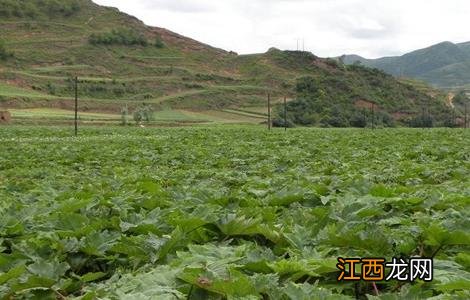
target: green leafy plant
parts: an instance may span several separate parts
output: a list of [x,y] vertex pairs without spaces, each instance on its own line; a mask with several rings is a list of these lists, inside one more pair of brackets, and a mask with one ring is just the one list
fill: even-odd
[[[269,132],[257,127],[237,126],[177,128],[88,127],[82,129],[80,137],[72,139],[69,127],[39,127],[7,126],[0,129],[0,298],[53,298],[114,299],[125,298],[148,299],[409,299],[468,299],[470,279],[469,186],[468,131],[453,129],[390,129],[374,131],[351,129],[294,129],[286,134],[282,129]],[[341,257],[404,257],[421,256],[434,258],[434,281],[402,283],[393,281],[355,284],[338,282],[337,259]]]

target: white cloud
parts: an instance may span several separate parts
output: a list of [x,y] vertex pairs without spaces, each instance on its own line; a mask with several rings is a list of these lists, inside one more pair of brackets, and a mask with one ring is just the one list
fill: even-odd
[[467,29],[470,25],[470,1],[464,0],[387,0],[231,0],[94,0],[96,3],[116,7],[143,20],[148,25],[163,27],[220,48],[244,53],[265,52],[268,48],[295,49],[298,37],[305,39],[306,49],[320,56],[335,56],[347,53],[354,53],[368,57],[375,57],[400,54],[447,40],[457,42],[470,41],[470,34]]

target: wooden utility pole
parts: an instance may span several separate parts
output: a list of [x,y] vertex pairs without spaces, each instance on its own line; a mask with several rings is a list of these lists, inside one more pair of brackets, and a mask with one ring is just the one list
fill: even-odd
[[468,101],[466,101],[465,104],[465,118],[464,116],[465,123],[464,128],[468,128],[469,127],[468,124]]
[[452,128],[455,128],[457,123],[456,116],[456,111],[454,107],[452,110],[452,125],[451,123]]
[[75,77],[75,85],[74,83],[75,91],[75,124],[74,122],[75,128],[75,136],[78,136],[78,77]]
[[285,131],[287,131],[288,124],[287,123],[287,97],[284,97],[284,121]]
[[426,110],[425,106],[423,105],[422,109],[422,113],[421,126],[423,130],[427,125],[426,126],[427,121]]
[[371,108],[372,125],[372,129],[375,129],[375,105],[376,104],[372,103]]
[[429,98],[426,102],[426,126],[427,128],[431,128],[435,125],[431,124],[432,120],[430,108],[430,102]]
[[269,92],[268,95],[268,130],[271,130],[272,123],[271,120],[271,96]]
[[368,125],[367,110],[366,108],[363,108],[363,116],[364,128],[365,128],[369,127],[366,125]]

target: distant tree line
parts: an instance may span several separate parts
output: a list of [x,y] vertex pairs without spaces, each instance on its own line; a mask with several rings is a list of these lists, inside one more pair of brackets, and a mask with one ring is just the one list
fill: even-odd
[[[111,31],[102,33],[96,33],[92,34],[89,38],[89,42],[94,45],[120,45],[133,46],[131,45],[147,46],[151,44],[147,39],[146,36],[132,29],[122,27],[124,28],[112,29]],[[160,36],[157,36],[153,45],[158,48],[162,48],[165,46]]]
[[80,10],[81,6],[78,0],[67,0],[63,1],[55,0],[0,0],[0,17],[28,17],[32,19],[38,18],[42,16],[55,17],[59,16],[68,17],[73,15]]

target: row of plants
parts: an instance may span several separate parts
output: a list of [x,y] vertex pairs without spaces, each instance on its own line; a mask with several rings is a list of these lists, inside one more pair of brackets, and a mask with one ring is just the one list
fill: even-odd
[[[470,209],[468,131],[444,129],[425,130],[391,129],[382,131],[301,129],[268,132],[260,127],[234,127],[190,128],[84,128],[78,138],[70,137],[72,128],[0,127],[0,297],[5,299],[26,298],[55,299],[59,298],[100,299],[458,299],[468,299],[470,287]],[[434,258],[434,278],[432,282],[419,281],[338,282],[337,257],[379,257],[387,259],[414,256]]]

